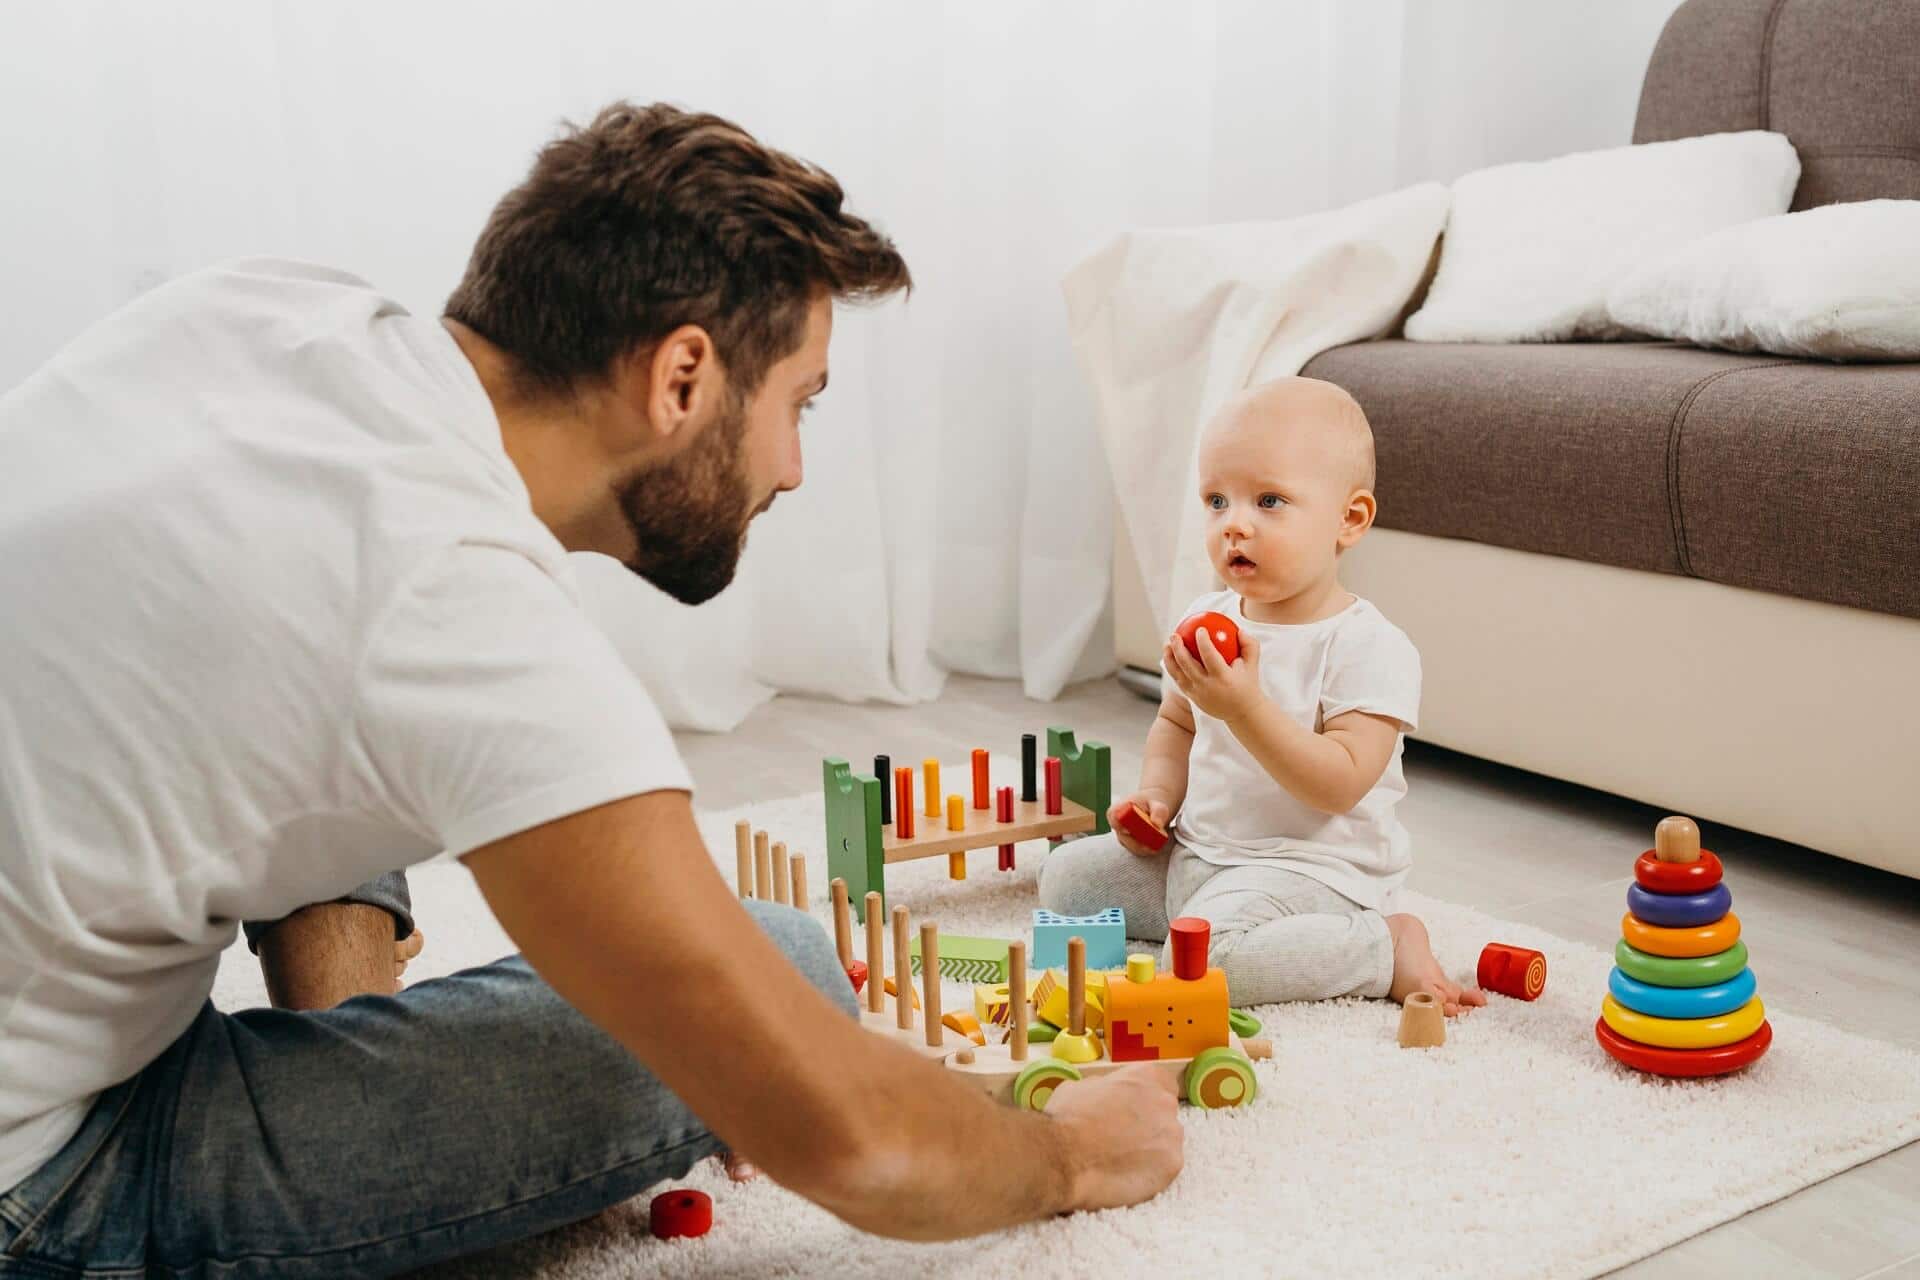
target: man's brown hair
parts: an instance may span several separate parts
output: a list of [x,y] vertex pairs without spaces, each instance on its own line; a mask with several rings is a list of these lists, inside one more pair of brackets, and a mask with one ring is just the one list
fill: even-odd
[[682,324],[696,324],[709,332],[735,391],[750,396],[773,364],[799,348],[809,305],[822,293],[847,300],[873,300],[912,285],[908,267],[887,236],[843,209],[843,188],[822,169],[761,144],[743,129],[715,115],[620,102],[604,108],[586,128],[571,127],[539,152],[527,179],[498,203],[476,243],[464,277],[447,302],[446,314],[498,345],[516,361],[518,376],[529,392],[559,394],[607,375],[616,357],[652,346]]

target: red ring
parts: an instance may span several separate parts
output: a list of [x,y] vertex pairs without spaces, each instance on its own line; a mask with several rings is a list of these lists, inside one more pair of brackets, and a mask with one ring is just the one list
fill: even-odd
[[659,1239],[701,1237],[710,1230],[712,1223],[712,1200],[706,1193],[689,1189],[680,1189],[655,1196],[650,1202],[649,1223],[652,1234]]
[[1747,1066],[1765,1053],[1771,1044],[1773,1033],[1769,1021],[1764,1021],[1754,1033],[1736,1043],[1705,1049],[1672,1049],[1649,1046],[1620,1035],[1601,1018],[1595,1024],[1596,1037],[1602,1048],[1619,1061],[1632,1068],[1666,1076],[1703,1076],[1724,1074]]
[[1703,849],[1697,861],[1682,863],[1662,862],[1651,849],[1635,860],[1634,872],[1637,882],[1650,892],[1679,894],[1705,891],[1722,882],[1723,865],[1714,853]]

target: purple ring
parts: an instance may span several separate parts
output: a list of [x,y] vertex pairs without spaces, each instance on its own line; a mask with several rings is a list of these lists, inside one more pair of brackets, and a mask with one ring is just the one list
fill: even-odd
[[1663,927],[1693,927],[1711,924],[1726,916],[1731,909],[1732,901],[1730,891],[1723,883],[1708,890],[1689,894],[1668,894],[1651,892],[1636,883],[1629,886],[1627,894],[1627,906],[1632,915],[1646,924]]

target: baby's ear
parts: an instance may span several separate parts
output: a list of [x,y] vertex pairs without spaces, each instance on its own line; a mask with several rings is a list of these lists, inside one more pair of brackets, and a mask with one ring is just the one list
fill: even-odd
[[1357,543],[1373,525],[1377,512],[1377,500],[1370,489],[1355,489],[1349,497],[1337,543],[1337,551],[1343,551]]

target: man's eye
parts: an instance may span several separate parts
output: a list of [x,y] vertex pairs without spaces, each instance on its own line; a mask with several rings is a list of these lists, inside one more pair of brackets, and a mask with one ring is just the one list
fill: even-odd
[[1278,494],[1266,494],[1261,496],[1258,504],[1264,509],[1275,509],[1282,505],[1284,501]]

